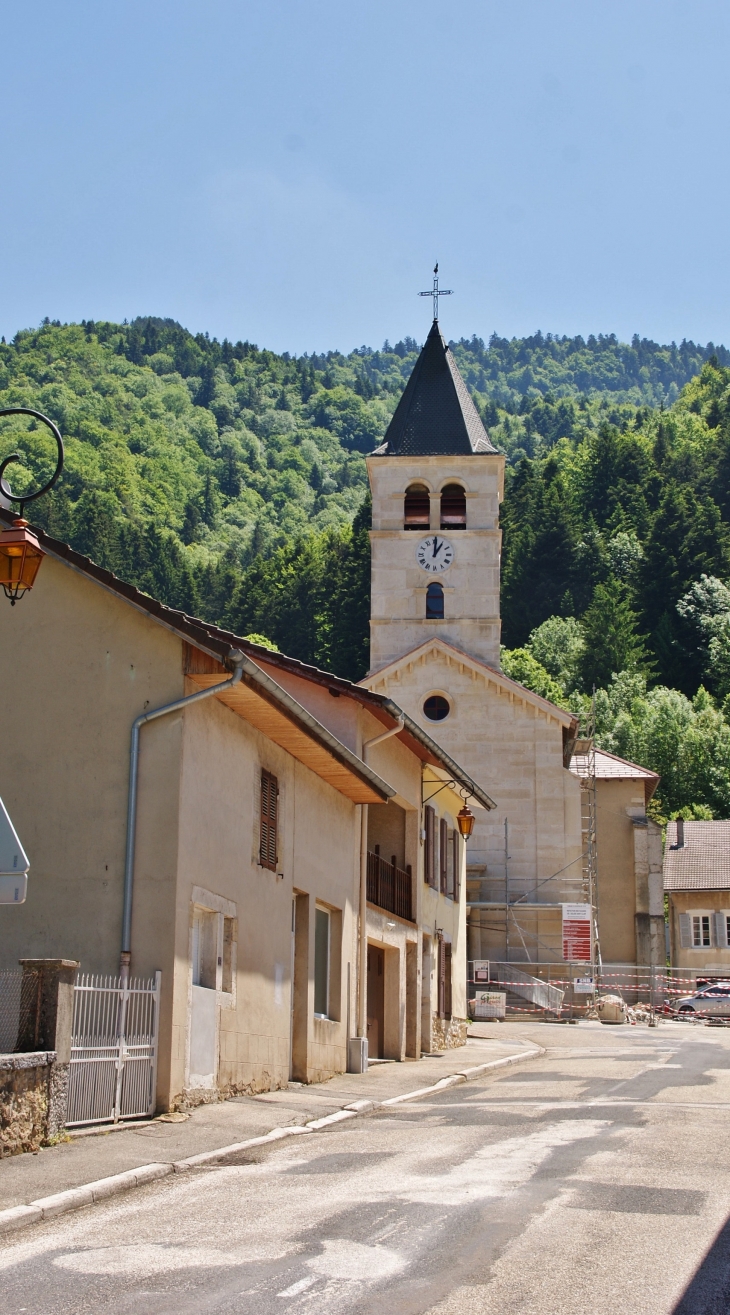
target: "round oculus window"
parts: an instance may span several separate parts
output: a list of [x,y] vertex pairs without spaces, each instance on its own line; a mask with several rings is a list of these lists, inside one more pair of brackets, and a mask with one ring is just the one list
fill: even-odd
[[423,712],[427,719],[436,722],[443,720],[449,715],[450,709],[450,705],[448,701],[444,696],[438,695],[432,695],[427,698],[423,705]]

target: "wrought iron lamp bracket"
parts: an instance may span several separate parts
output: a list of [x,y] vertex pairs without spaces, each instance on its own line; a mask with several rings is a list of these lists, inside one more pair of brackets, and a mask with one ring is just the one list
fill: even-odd
[[49,491],[55,484],[62,470],[64,462],[64,447],[62,438],[59,430],[55,423],[42,413],[34,409],[22,407],[9,407],[0,409],[0,418],[9,415],[29,415],[49,427],[56,441],[58,453],[56,468],[49,481],[41,488],[33,493],[22,495],[13,494],[10,486],[4,478],[5,470],[11,462],[21,460],[21,455],[16,452],[6,457],[0,464],[0,490],[7,499],[19,503],[18,517],[22,519],[25,504],[37,499]]

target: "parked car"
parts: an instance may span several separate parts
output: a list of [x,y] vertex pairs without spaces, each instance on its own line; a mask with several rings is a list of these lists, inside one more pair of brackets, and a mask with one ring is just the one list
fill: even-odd
[[730,982],[715,982],[690,995],[677,999],[671,1003],[674,1012],[687,1015],[694,1014],[705,1016],[730,1017]]

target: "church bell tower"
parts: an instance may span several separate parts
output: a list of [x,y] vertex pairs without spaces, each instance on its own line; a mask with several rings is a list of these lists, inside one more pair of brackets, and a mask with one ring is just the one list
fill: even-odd
[[499,668],[500,640],[499,590],[500,554],[499,504],[503,495],[505,458],[492,445],[436,318],[380,447],[366,459],[372,495],[371,566],[371,672],[375,672],[436,636],[491,666]]

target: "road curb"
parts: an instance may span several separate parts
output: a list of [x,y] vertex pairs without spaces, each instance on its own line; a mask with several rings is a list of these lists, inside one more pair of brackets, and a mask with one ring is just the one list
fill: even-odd
[[381,1101],[358,1100],[329,1115],[302,1125],[293,1125],[274,1129],[265,1135],[172,1162],[153,1163],[123,1172],[22,1205],[0,1211],[0,1235],[14,1232],[26,1226],[103,1201],[136,1187],[170,1176],[219,1163],[245,1151],[293,1136],[316,1133],[347,1120],[365,1115],[377,1109],[392,1107],[477,1079],[489,1071],[542,1056],[546,1049],[533,1043],[530,1049],[445,1076],[433,1085]]

